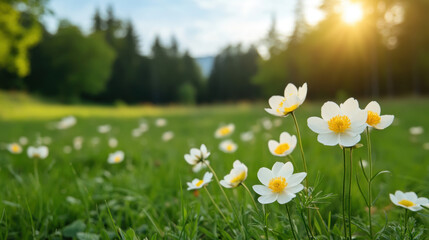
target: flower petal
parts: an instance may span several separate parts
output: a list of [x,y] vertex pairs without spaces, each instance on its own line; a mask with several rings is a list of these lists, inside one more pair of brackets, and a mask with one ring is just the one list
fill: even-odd
[[255,192],[260,195],[267,195],[272,193],[272,190],[269,188],[263,185],[255,185],[252,187]]
[[296,173],[292,175],[288,178],[286,178],[286,181],[290,187],[295,186],[301,183],[307,175],[307,173],[303,172],[299,172],[301,173]]
[[267,168],[264,167],[260,169],[259,170],[257,174],[259,181],[263,184],[267,186],[269,182],[273,177],[272,171]]
[[272,203],[277,200],[278,194],[271,193],[267,195],[262,195],[262,196],[258,198],[258,201],[262,204],[267,204]]
[[284,94],[285,98],[286,98],[293,95],[298,95],[298,90],[294,84],[290,83],[286,86],[286,87],[284,91]]
[[296,195],[292,193],[289,193],[284,191],[278,195],[277,202],[280,204],[285,204],[291,201]]
[[285,164],[281,162],[277,162],[273,165],[272,169],[272,173],[273,177],[275,177],[279,176],[278,174],[279,172]]
[[294,186],[288,187],[287,186],[286,190],[288,193],[292,193],[294,194],[298,192],[299,192],[304,189],[304,186],[301,184],[299,184]]
[[340,114],[340,107],[335,103],[331,101],[325,102],[321,109],[321,114],[322,118],[326,121],[329,121],[331,118],[336,116]]
[[394,119],[394,116],[392,115],[383,115],[382,117],[381,115],[380,123],[379,123],[374,127],[377,129],[384,129],[391,125]]
[[381,112],[380,105],[375,101],[371,101],[365,108],[365,110],[371,111],[378,114],[379,116]]
[[324,119],[317,117],[311,117],[307,119],[307,124],[308,126],[313,132],[321,134],[326,133],[330,133],[331,131],[329,128],[327,121],[324,120]]
[[338,144],[339,142],[339,135],[334,133],[335,132],[329,132],[331,133],[326,133],[320,134],[318,135],[317,140],[321,143],[328,146],[334,146]]
[[282,132],[280,135],[280,143],[289,143],[291,140],[291,135],[287,132]]
[[291,162],[286,162],[277,173],[278,174],[274,175],[275,177],[279,176],[283,177],[287,179],[292,175],[294,170],[293,166]]
[[351,147],[355,145],[360,141],[361,137],[360,135],[350,136],[352,135],[346,134],[340,134],[339,137],[339,144],[345,147]]

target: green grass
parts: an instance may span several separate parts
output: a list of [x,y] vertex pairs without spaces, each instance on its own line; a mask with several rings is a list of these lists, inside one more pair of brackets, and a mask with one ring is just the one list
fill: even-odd
[[[230,230],[203,190],[197,196],[186,190],[186,182],[203,176],[204,172],[193,173],[183,157],[191,148],[206,144],[211,154],[209,160],[220,178],[229,172],[235,159],[239,159],[248,166],[249,174],[246,183],[249,187],[259,183],[255,174],[261,166],[271,168],[276,161],[288,160],[273,156],[268,152],[267,139],[277,139],[283,130],[295,134],[291,117],[282,119],[281,126],[266,130],[261,125],[261,118],[276,119],[263,111],[264,104],[250,104],[197,107],[127,107],[65,106],[34,101],[24,95],[0,94],[1,107],[0,112],[0,143],[16,142],[20,136],[26,136],[32,146],[39,136],[52,138],[49,158],[37,162],[28,158],[25,153],[15,156],[4,150],[0,150],[0,180],[3,186],[0,191],[0,239],[97,239],[107,239],[118,238],[117,227],[125,231],[131,227],[141,239],[225,239],[263,238],[260,212],[255,212],[249,197],[243,189],[225,189],[236,210],[244,230],[240,228],[215,182],[209,184],[208,188],[234,227]],[[413,138],[407,130],[412,126],[421,126],[429,132],[429,99],[404,99],[381,101],[382,113],[394,114],[396,119],[393,125],[384,131],[372,131],[374,162],[374,171],[389,170],[392,174],[385,174],[375,180],[374,191],[376,197],[375,230],[379,230],[383,227],[385,215],[392,221],[400,221],[401,210],[391,204],[388,195],[396,190],[417,192],[419,196],[429,196],[429,151],[422,148],[423,142],[429,142],[427,133]],[[339,147],[326,147],[317,142],[315,133],[311,132],[306,125],[306,119],[310,116],[319,116],[322,103],[307,102],[296,111],[303,137],[303,143],[308,165],[310,186],[314,184],[318,174],[322,177],[318,191],[337,194],[320,206],[322,215],[328,222],[328,215],[332,213],[331,232],[341,234],[340,210],[341,206],[342,155]],[[267,206],[270,236],[282,239],[292,238],[284,206],[274,203]],[[214,138],[214,132],[220,123],[231,123],[236,124],[236,130],[231,138],[240,145],[236,153],[230,154],[222,153],[218,147],[220,140]],[[77,116],[77,125],[67,130],[53,130],[48,128],[51,122],[69,114]],[[353,189],[353,215],[367,221],[364,203],[354,182]],[[126,161],[116,165],[108,165],[107,155],[117,149],[125,151]],[[132,138],[131,132],[143,117],[151,128],[139,138]],[[75,136],[81,136],[85,139],[81,151],[74,150],[69,155],[63,152],[64,146],[71,145]],[[250,129],[255,130],[255,139],[250,142],[241,142],[239,134]],[[306,236],[294,204],[290,204],[302,239]],[[97,125],[110,124],[113,128],[111,132],[104,135],[97,132]],[[367,159],[366,146],[355,151],[354,160]],[[160,137],[164,131],[173,131],[175,136],[170,142],[163,142]],[[292,154],[298,169],[303,171],[298,147]],[[108,148],[107,143],[109,136],[118,138],[119,144],[116,149]],[[156,127],[154,123],[157,117],[164,117],[169,121],[166,127]],[[422,213],[413,214],[420,224],[428,224],[428,218]],[[353,228],[360,239],[366,239],[358,228]],[[92,145],[91,141],[95,137],[100,139],[99,145]],[[368,101],[361,101],[362,108]],[[354,171],[362,178],[361,171]]]

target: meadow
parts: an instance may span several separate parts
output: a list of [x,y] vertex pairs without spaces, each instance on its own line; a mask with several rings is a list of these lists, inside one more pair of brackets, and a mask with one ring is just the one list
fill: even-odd
[[[0,190],[0,239],[209,239],[264,239],[264,217],[260,203],[255,210],[249,196],[243,187],[225,190],[235,210],[231,212],[215,181],[206,186],[226,216],[228,223],[218,213],[205,191],[186,191],[186,183],[203,176],[207,169],[194,173],[184,159],[184,154],[189,153],[190,148],[198,148],[204,143],[210,153],[209,162],[220,178],[229,173],[234,161],[238,159],[248,166],[247,186],[258,184],[257,172],[260,167],[271,168],[275,162],[293,161],[298,171],[303,171],[298,146],[292,153],[290,158],[272,156],[268,149],[267,143],[269,139],[277,139],[283,130],[296,135],[292,117],[280,118],[269,115],[263,110],[267,103],[248,103],[194,107],[174,106],[163,107],[147,106],[67,106],[36,100],[25,95],[0,93],[0,144],[0,180],[3,186]],[[429,197],[429,134],[429,98],[405,98],[379,101],[383,114],[393,114],[396,120],[385,130],[371,132],[374,172],[385,170],[391,172],[378,176],[373,185],[375,202],[373,223],[376,233],[384,228],[384,233],[378,239],[389,239],[389,231],[393,231],[389,224],[402,221],[403,211],[391,203],[388,195],[398,190],[415,192],[420,196]],[[311,186],[317,185],[314,191],[326,195],[318,205],[321,214],[327,225],[323,226],[318,216],[314,215],[314,232],[329,236],[315,239],[341,239],[341,217],[342,151],[338,146],[328,147],[316,142],[317,135],[307,127],[307,117],[320,115],[320,108],[324,102],[307,101],[296,111],[308,166],[308,180]],[[363,176],[358,164],[360,159],[367,159],[366,142],[362,136],[363,148],[354,150],[354,179],[352,187],[353,225],[354,239],[368,239],[360,227],[367,223],[367,211],[355,180],[356,175],[362,181]],[[277,203],[265,205],[269,239],[293,239],[285,208]],[[230,138],[239,145],[235,153],[224,153],[219,148],[220,139],[213,137],[220,124],[235,123],[235,130]],[[25,149],[40,142],[49,147],[49,155],[46,159],[36,160],[28,158]],[[11,154],[5,148],[5,144],[18,141],[23,135],[29,140],[21,154]],[[76,125],[68,129],[58,130],[51,125],[67,115],[74,115],[77,120]],[[295,202],[291,202],[292,217],[301,238],[307,239]],[[108,154],[121,149],[125,154],[124,162],[116,164],[107,163]],[[419,226],[429,226],[428,210],[411,214]],[[148,126],[147,131],[138,136],[132,136],[132,131],[142,123]],[[421,126],[427,132],[417,135],[409,134],[412,126]],[[241,132],[253,132],[254,138],[245,142],[240,138]],[[97,132],[97,127],[109,124],[112,129],[106,133]],[[74,143],[76,137],[81,137],[81,149],[75,149]],[[118,146],[110,147],[108,143],[110,138],[117,138]],[[170,131],[175,135],[169,140],[162,139],[163,134]],[[166,126],[156,126],[159,117],[166,120]],[[362,108],[368,103],[370,99],[359,99]],[[425,239],[429,233],[427,229],[418,239]],[[254,199],[259,196],[251,189]]]

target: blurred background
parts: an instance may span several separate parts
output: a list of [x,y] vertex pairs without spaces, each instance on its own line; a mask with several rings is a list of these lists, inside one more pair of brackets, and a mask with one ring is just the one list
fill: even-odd
[[309,83],[309,98],[324,99],[346,96],[365,97],[392,97],[429,94],[429,0],[312,0],[288,1],[272,0],[268,1],[250,0],[245,1],[225,0],[116,0],[74,0],[0,0],[0,88],[7,92],[20,91],[65,103],[136,104],[150,103],[159,104],[192,104],[265,99],[274,94],[280,94],[289,81],[298,85]]

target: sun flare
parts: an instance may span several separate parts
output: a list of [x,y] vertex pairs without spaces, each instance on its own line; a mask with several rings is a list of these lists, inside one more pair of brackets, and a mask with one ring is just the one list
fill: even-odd
[[358,3],[345,2],[342,7],[342,19],[345,23],[350,24],[354,24],[362,20],[363,16],[363,11],[362,6]]

